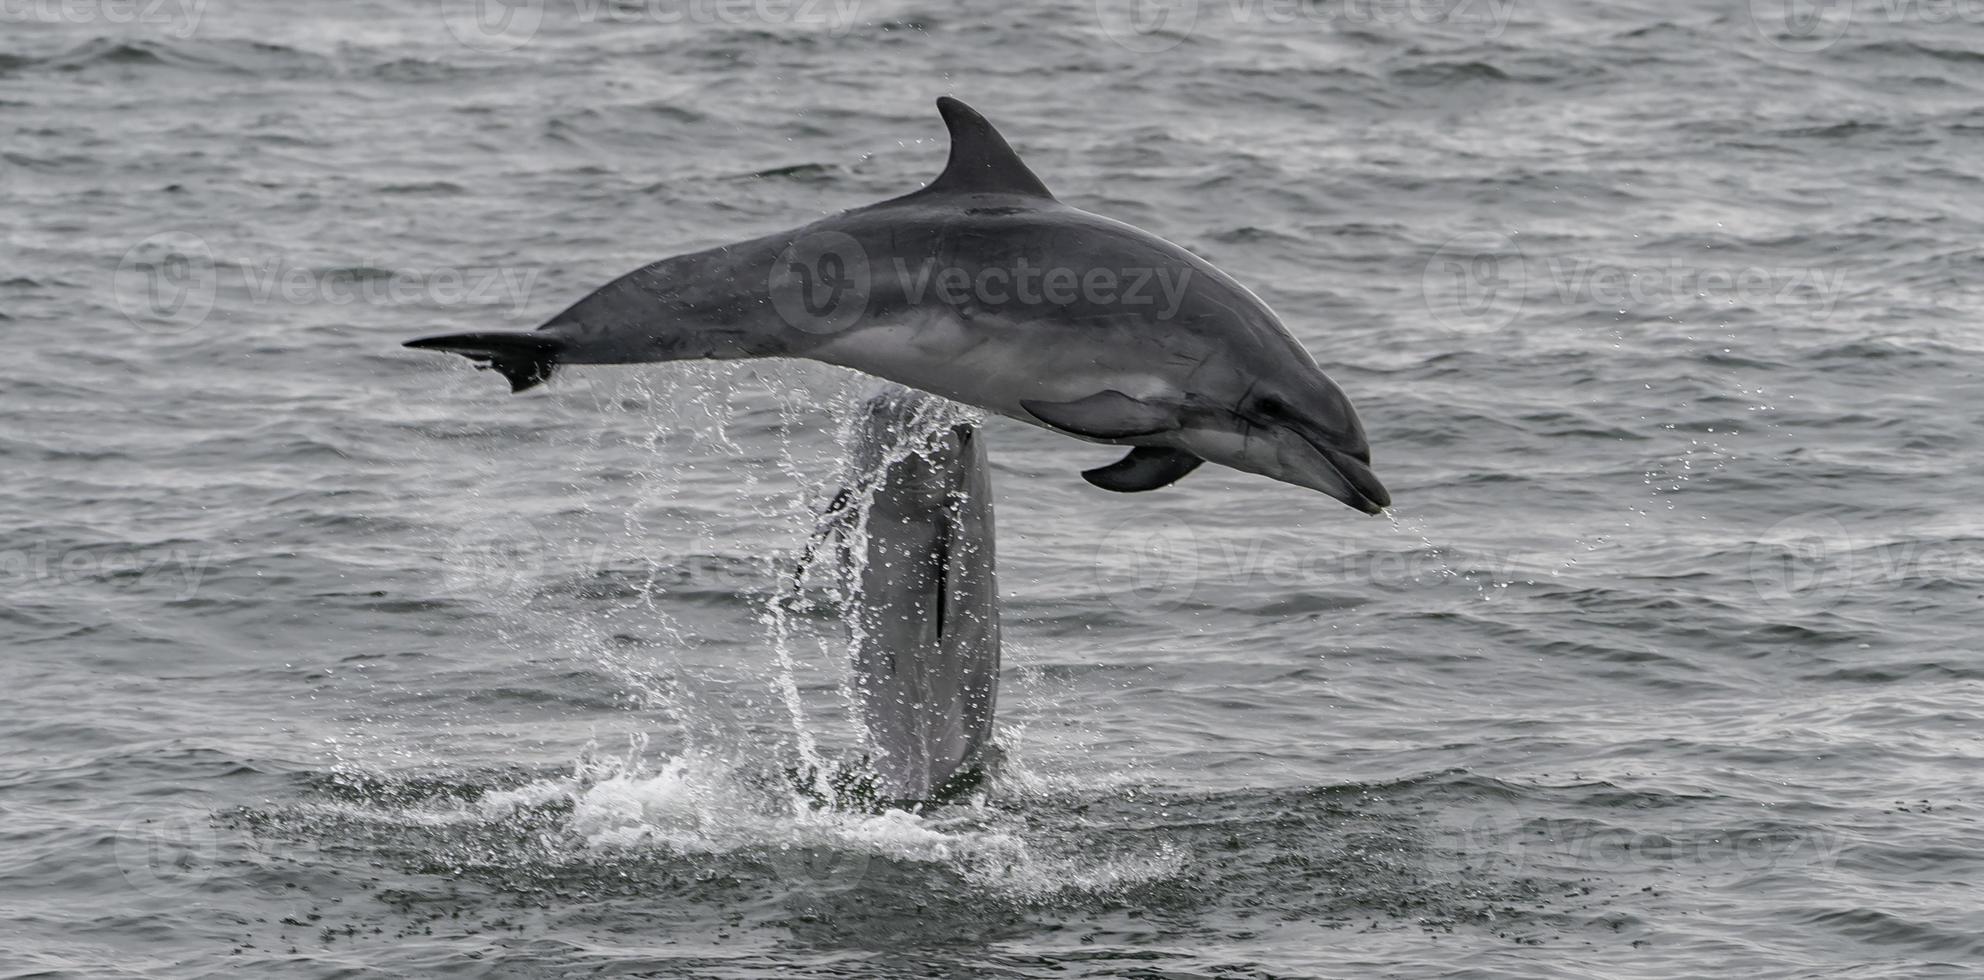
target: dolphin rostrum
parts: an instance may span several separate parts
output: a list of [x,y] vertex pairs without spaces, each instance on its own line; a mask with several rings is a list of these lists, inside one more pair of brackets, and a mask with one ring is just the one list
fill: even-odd
[[951,799],[979,785],[1001,757],[991,738],[1002,647],[988,460],[976,426],[958,419],[956,407],[922,393],[891,386],[868,402],[858,424],[850,468],[853,478],[825,513],[821,533],[840,537],[849,555],[840,565],[851,581],[851,686],[866,730],[875,795],[882,800],[930,802]]
[[948,163],[939,178],[916,192],[776,234],[661,260],[604,285],[533,332],[456,334],[412,340],[407,346],[456,352],[503,373],[518,392],[546,380],[557,365],[795,356],[844,366],[1086,440],[1133,447],[1121,461],[1082,474],[1097,487],[1120,492],[1152,490],[1182,478],[1206,460],[1320,491],[1369,514],[1389,506],[1389,494],[1372,471],[1364,428],[1349,399],[1258,297],[1203,259],[1159,237],[1057,201],[983,116],[948,96],[937,103],[952,138]]

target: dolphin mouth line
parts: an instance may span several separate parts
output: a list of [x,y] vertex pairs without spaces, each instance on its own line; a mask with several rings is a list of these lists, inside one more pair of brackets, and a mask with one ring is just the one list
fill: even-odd
[[1390,496],[1368,465],[1344,452],[1324,446],[1315,446],[1321,456],[1342,479],[1353,498],[1342,501],[1367,515],[1380,515],[1390,504]]

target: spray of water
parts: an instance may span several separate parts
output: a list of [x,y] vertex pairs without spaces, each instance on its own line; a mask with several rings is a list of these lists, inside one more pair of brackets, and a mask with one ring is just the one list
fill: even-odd
[[[926,453],[951,426],[979,419],[969,408],[929,399],[907,413],[881,453],[857,464],[874,383],[854,377],[787,377],[782,368],[720,366],[625,380],[592,399],[609,424],[572,459],[572,499],[586,502],[581,517],[541,535],[554,554],[515,576],[493,579],[505,591],[476,600],[514,662],[571,661],[615,680],[639,729],[619,754],[588,744],[566,773],[497,778],[480,791],[409,803],[393,795],[332,802],[338,821],[463,828],[481,849],[504,839],[494,828],[527,827],[514,854],[465,855],[462,859],[550,864],[638,850],[764,859],[814,887],[858,882],[867,861],[932,862],[986,888],[1042,896],[1069,887],[1098,890],[1175,874],[1184,858],[1168,852],[1097,859],[1032,836],[1012,803],[1062,790],[1014,766],[1024,731],[1008,722],[1000,737],[1015,748],[998,788],[1005,807],[972,804],[921,814],[840,806],[829,774],[835,758],[866,743],[845,669],[849,641],[861,642],[860,591],[872,506],[886,469],[916,453]],[[682,659],[709,638],[683,619],[676,583],[703,588],[678,543],[685,536],[708,545],[712,560],[744,562],[729,590],[752,604],[769,670],[738,687],[702,682]],[[764,744],[764,722],[739,722],[752,686],[769,694],[773,745]],[[809,699],[805,677],[839,668],[838,708]],[[356,785],[386,781],[375,756],[346,759]],[[695,510],[720,471],[732,493],[720,513]],[[656,760],[646,735],[659,722],[669,726],[667,754]],[[419,736],[407,731],[400,757],[418,771]],[[629,455],[652,459],[625,478]],[[829,534],[822,534],[822,514],[836,498]],[[751,545],[733,541],[741,526],[757,537]],[[796,763],[800,786],[784,775]]]

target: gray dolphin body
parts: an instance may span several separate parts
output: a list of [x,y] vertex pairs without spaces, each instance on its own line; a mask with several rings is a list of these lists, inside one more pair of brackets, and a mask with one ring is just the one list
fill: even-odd
[[868,402],[852,454],[854,479],[829,510],[826,530],[864,543],[853,597],[852,685],[869,741],[869,764],[882,800],[937,802],[975,786],[999,758],[991,739],[1001,653],[994,529],[987,457],[975,425],[949,423],[944,403],[925,394],[892,387]]
[[413,340],[407,346],[459,353],[502,372],[519,391],[546,380],[557,365],[795,356],[843,366],[1091,441],[1135,447],[1122,461],[1083,473],[1093,484],[1123,493],[1166,486],[1208,460],[1323,492],[1369,514],[1389,505],[1389,495],[1372,471],[1364,429],[1349,399],[1260,299],[1209,263],[1170,241],[1056,201],[985,118],[954,98],[937,103],[953,140],[946,170],[922,190],[773,235],[661,260],[600,288],[533,332],[457,334]]

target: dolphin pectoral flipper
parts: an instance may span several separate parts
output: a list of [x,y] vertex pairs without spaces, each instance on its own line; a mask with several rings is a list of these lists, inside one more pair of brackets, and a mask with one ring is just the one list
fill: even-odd
[[[814,533],[808,541],[795,565],[792,583],[795,590],[800,587],[818,555],[818,549],[848,532],[854,521],[851,505],[855,488],[849,485],[840,489],[836,495],[822,510],[818,516],[818,524]],[[847,547],[843,538],[841,545],[844,552]]]
[[1137,399],[1116,390],[1106,390],[1071,402],[1020,401],[1022,408],[1051,427],[1083,437],[1106,440],[1151,435],[1181,428],[1177,411],[1165,406]]
[[1167,486],[1190,473],[1203,463],[1204,459],[1183,450],[1163,447],[1136,447],[1122,459],[1110,465],[1084,471],[1081,475],[1093,485],[1106,490],[1123,493],[1148,491]]
[[549,379],[566,345],[565,340],[542,333],[469,333],[427,337],[405,342],[404,347],[439,350],[460,354],[477,363],[479,369],[495,369],[509,380],[513,393],[529,389]]

